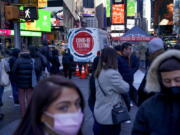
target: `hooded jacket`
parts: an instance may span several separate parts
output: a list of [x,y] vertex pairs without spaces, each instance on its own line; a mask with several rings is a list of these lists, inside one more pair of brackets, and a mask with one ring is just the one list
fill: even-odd
[[169,50],[167,51],[156,58],[151,65],[148,71],[147,78],[146,77],[147,80],[145,88],[146,92],[151,93],[149,92],[154,92],[157,94],[156,95],[145,101],[140,107],[137,113],[132,132],[132,135],[180,135],[180,100],[174,100],[168,97],[170,96],[162,92],[160,83],[158,70],[160,65],[163,61],[172,57],[174,57],[180,60],[180,51],[176,50]]

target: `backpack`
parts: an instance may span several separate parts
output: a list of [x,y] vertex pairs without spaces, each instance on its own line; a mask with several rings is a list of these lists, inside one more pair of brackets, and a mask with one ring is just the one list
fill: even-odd
[[37,73],[41,73],[43,69],[43,63],[40,57],[33,58],[35,59],[35,70]]
[[5,61],[3,58],[0,63],[0,86],[8,86],[10,83],[9,76],[6,71],[5,66]]

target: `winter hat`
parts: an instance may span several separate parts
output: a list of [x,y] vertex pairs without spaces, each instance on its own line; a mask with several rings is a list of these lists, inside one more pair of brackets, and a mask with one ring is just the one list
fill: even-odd
[[172,58],[167,59],[160,64],[159,68],[159,72],[168,72],[178,70],[180,70],[180,60],[174,57],[170,57]]
[[149,53],[153,53],[161,49],[164,49],[164,44],[161,38],[155,38],[151,40],[148,44],[148,49]]
[[122,50],[122,46],[120,45],[118,45],[113,48],[117,51],[121,51]]

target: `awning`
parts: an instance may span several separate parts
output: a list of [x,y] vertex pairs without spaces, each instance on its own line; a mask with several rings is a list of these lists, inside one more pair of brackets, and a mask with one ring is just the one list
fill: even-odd
[[123,37],[115,37],[111,38],[114,40],[127,41],[143,41],[147,42],[153,39],[154,38],[156,37],[149,37],[135,36],[129,36],[125,37],[121,36]]
[[147,42],[154,38],[154,37],[147,33],[137,26],[134,26],[133,28],[126,32],[123,36],[119,37],[115,37],[111,38],[114,40],[123,41],[143,41]]

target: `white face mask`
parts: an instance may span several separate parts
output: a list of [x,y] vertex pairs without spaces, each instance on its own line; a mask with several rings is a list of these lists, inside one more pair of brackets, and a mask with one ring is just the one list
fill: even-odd
[[81,111],[77,111],[79,112],[64,114],[52,114],[45,112],[45,114],[53,118],[54,120],[54,127],[52,127],[47,123],[44,124],[52,130],[59,135],[77,135],[82,123],[83,119],[83,113]]

